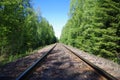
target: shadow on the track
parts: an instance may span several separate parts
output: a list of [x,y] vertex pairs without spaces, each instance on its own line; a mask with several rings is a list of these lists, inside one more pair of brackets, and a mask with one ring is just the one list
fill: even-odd
[[60,50],[53,50],[51,53],[43,63],[40,69],[40,71],[33,73],[30,80],[100,80],[99,78],[101,77],[97,75],[95,71],[91,70],[86,70],[79,72],[81,71],[75,72],[73,66],[74,68],[74,64],[68,56],[64,56],[60,54]]

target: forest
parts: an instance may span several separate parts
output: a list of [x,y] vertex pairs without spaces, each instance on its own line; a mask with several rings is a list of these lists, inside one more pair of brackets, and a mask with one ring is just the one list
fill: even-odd
[[31,4],[31,0],[0,0],[0,62],[2,62],[7,59],[7,61],[9,61],[8,59],[14,58],[14,57],[25,54],[25,53],[35,49],[39,47],[40,47],[51,44],[56,42],[57,39],[56,38],[53,29],[52,25],[43,17],[42,16],[39,11],[37,12],[35,12],[32,5]]
[[114,61],[120,64],[120,0],[71,0],[70,5],[69,15],[69,19],[65,25],[62,30],[62,33],[60,38],[60,42],[76,47],[82,50],[91,54],[92,54],[103,57],[110,60]]

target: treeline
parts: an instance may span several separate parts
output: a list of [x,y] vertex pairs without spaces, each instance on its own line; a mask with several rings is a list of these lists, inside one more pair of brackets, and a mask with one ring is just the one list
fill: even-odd
[[35,12],[32,7],[31,2],[31,0],[1,0],[0,3],[0,56],[3,55],[7,55],[7,56],[11,55],[22,54],[30,49],[34,49],[38,47],[50,44],[56,42],[56,37],[55,37],[52,25],[49,24],[47,20],[40,15],[40,13],[35,13]]
[[68,21],[64,27],[62,31],[62,35],[61,36],[60,41],[66,44],[68,44],[74,46],[92,54],[99,55],[97,56],[102,56],[102,57],[110,59],[120,63],[120,0],[71,0],[70,6],[69,17],[70,17]]

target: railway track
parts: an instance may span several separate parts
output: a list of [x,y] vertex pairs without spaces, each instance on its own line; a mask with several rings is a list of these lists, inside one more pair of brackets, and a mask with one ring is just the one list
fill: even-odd
[[40,59],[39,59],[32,65],[28,68],[21,74],[15,79],[18,80],[118,80],[118,79],[114,77],[105,71],[98,67],[93,64],[79,55],[75,53],[70,49],[68,47],[64,46],[61,44],[57,44],[53,46],[48,52],[44,53]]

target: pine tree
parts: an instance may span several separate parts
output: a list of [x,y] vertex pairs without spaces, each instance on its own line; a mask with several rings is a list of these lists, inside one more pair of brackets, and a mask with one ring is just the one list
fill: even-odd
[[[120,29],[120,17],[119,19],[120,13],[120,1],[118,0],[102,0],[104,1],[96,0],[71,0],[70,7],[70,13],[69,11],[70,21],[69,19],[66,26],[65,24],[65,26],[62,31],[63,31],[61,37],[61,41],[63,42],[79,48],[90,53],[97,55],[114,60],[116,61],[116,60],[120,59],[120,35],[119,37]],[[65,36],[65,33],[67,33],[67,36]],[[66,39],[68,40],[65,40]]]

